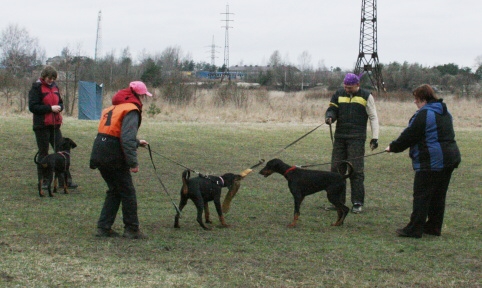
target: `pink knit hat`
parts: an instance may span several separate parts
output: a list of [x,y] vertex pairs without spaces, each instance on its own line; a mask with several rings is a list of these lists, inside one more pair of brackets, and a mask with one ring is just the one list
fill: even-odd
[[130,82],[129,87],[133,89],[134,92],[140,95],[144,95],[151,96],[152,98],[152,94],[149,92],[148,91],[146,86],[143,82],[139,81],[132,81],[134,82]]

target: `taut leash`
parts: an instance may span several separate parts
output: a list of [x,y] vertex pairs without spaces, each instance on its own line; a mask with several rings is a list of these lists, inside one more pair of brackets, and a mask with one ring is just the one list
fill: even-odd
[[297,139],[283,148],[277,151],[274,155],[277,155],[281,153],[288,148],[307,136],[316,130],[320,127],[326,123],[322,123],[324,124],[321,124],[316,127],[302,136]]
[[[177,205],[174,202],[172,198],[157,172],[157,169],[154,163],[152,155],[152,153],[149,143],[147,146],[148,149],[151,162],[154,169],[154,173],[163,188],[165,192],[168,196],[171,202],[179,216],[181,215],[181,212]],[[188,167],[187,169],[189,169]]]
[[319,164],[302,165],[298,165],[298,167],[303,168],[318,166],[326,165],[340,162],[349,162],[352,160],[361,158],[365,158],[377,155],[388,152],[384,150],[383,151],[362,156],[349,159],[332,162],[321,163]]

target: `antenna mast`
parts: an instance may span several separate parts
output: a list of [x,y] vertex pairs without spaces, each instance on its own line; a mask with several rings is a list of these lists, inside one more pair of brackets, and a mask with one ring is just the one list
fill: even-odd
[[97,27],[97,31],[95,48],[95,52],[94,61],[96,62],[101,52],[102,46],[101,39],[102,41],[101,30],[101,11],[99,11],[98,14]]
[[[229,13],[229,5],[226,5],[226,12],[220,14],[224,14],[226,15],[226,19],[220,21],[225,21],[225,26],[223,26],[225,29],[225,37],[224,58],[224,72],[222,77],[221,78],[221,82],[222,82],[225,75],[229,75],[229,31],[228,33],[230,27],[229,24],[230,21],[235,21],[229,19],[229,15],[234,15],[234,13]],[[230,77],[227,78],[230,80]]]
[[377,89],[377,93],[379,93],[381,88],[385,91],[384,83],[381,72],[381,67],[379,63],[377,48],[377,15],[376,0],[362,0],[361,24],[360,31],[359,53],[357,62],[355,68],[354,73],[359,74],[363,72],[368,75],[373,86]]

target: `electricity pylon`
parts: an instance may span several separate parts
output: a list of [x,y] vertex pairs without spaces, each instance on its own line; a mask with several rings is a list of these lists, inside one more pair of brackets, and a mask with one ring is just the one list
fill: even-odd
[[378,94],[381,89],[386,92],[382,75],[382,70],[379,61],[377,47],[377,11],[376,0],[362,0],[361,24],[360,29],[360,33],[359,52],[357,61],[354,72],[357,75],[362,73],[367,74],[373,86],[377,91]]

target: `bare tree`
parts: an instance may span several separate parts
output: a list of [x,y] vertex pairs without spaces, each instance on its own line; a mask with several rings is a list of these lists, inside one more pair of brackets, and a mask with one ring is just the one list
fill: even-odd
[[31,37],[25,28],[21,28],[17,25],[11,25],[2,31],[0,38],[0,63],[5,67],[8,72],[17,77],[27,76],[38,66],[42,65],[45,59],[45,51],[39,46],[37,38]]
[[308,51],[304,51],[299,55],[298,59],[299,63],[299,68],[301,72],[301,90],[303,90],[304,84],[304,82],[306,75],[305,75],[307,71],[312,70],[311,57],[311,56]]

